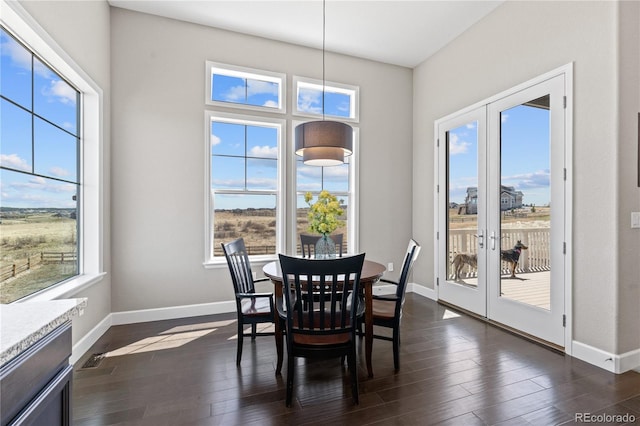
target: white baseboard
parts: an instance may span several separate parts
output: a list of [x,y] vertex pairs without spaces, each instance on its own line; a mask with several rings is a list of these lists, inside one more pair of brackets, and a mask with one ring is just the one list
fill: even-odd
[[159,308],[146,309],[142,310],[115,312],[111,314],[113,317],[113,325],[118,325],[154,321],[207,315],[234,312],[236,311],[236,306],[234,301],[227,301],[223,302],[219,302]]
[[112,314],[109,314],[75,344],[72,349],[72,354],[70,358],[70,364],[75,364],[91,347],[112,325]]
[[413,283],[409,283],[407,289],[409,291],[430,299],[436,301],[437,301],[437,292],[434,290],[424,286],[417,284]]
[[616,374],[620,374],[630,370],[640,369],[640,349],[631,351],[618,355],[613,354],[580,342],[572,341],[572,356]]

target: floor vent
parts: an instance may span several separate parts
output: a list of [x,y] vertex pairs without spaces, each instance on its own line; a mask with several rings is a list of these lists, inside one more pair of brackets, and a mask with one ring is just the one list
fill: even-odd
[[87,361],[83,364],[81,368],[94,368],[98,367],[107,354],[105,353],[95,353],[97,354],[92,354]]

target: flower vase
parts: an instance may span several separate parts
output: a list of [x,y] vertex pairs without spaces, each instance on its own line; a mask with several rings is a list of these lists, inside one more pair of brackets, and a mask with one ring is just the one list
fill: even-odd
[[316,242],[314,256],[317,259],[328,259],[336,257],[336,249],[335,244],[331,238],[327,234],[323,234],[321,238]]

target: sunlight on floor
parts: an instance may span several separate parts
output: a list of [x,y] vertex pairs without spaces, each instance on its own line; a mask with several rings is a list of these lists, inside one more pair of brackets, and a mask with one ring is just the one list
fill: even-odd
[[442,318],[445,319],[457,318],[461,316],[455,312],[448,309],[445,309],[445,311]]
[[[275,332],[275,325],[272,323],[260,323],[262,324],[257,324],[257,332],[264,333]],[[244,329],[244,333],[246,334],[251,332],[251,327],[249,326]],[[239,335],[235,334],[228,339],[229,340],[237,340],[238,336]]]
[[146,338],[109,352],[104,355],[107,357],[111,357],[169,349],[180,347],[208,334],[213,333],[221,327],[226,327],[236,322],[236,320],[221,321],[204,323],[191,325],[179,326],[161,332],[156,336]]

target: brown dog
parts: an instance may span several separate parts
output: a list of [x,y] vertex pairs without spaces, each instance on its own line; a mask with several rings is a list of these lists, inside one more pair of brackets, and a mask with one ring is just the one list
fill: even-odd
[[475,254],[460,253],[456,253],[451,263],[453,264],[455,275],[455,280],[458,281],[460,276],[460,272],[465,265],[468,265],[473,268],[477,268],[477,255]]

